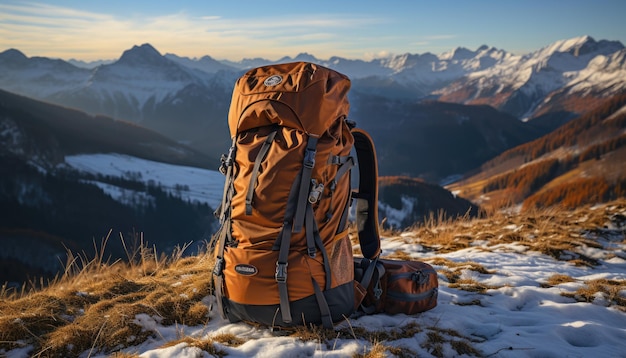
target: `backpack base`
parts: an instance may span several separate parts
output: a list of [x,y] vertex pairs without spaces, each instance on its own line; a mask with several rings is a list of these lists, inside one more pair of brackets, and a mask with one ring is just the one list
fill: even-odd
[[[243,321],[255,322],[270,327],[286,327],[301,326],[311,324],[317,325],[322,323],[319,305],[315,295],[311,295],[302,299],[290,302],[290,307],[292,315],[292,323],[287,323],[283,322],[279,304],[271,305],[256,305],[242,304],[232,301],[225,297],[223,298],[224,306],[228,320],[232,323]],[[350,282],[322,292],[327,302],[330,309],[332,322],[338,322],[348,317],[354,312],[354,293],[353,282]]]

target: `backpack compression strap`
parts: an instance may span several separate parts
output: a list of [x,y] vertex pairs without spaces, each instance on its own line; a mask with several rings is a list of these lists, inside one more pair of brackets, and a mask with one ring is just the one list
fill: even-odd
[[357,155],[359,174],[359,191],[351,193],[356,200],[356,222],[361,250],[365,258],[372,259],[378,257],[381,251],[380,246],[380,238],[378,228],[378,179],[377,160],[373,141],[368,133],[361,129],[356,128],[351,131],[355,141],[354,145]]

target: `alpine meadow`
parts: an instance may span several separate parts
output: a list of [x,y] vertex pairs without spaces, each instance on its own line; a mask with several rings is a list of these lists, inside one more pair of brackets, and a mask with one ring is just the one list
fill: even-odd
[[[585,35],[562,39],[522,55],[486,45],[471,49],[459,46],[435,55],[430,52],[380,56],[367,60],[334,56],[322,59],[308,53],[273,60],[256,57],[237,61],[163,53],[149,42],[131,45],[116,58],[87,61],[29,55],[14,47],[0,50],[0,357],[626,357],[626,48],[622,42]],[[430,285],[427,292],[393,292],[391,283],[404,278]],[[424,272],[395,272],[391,263],[424,263]],[[432,277],[415,278],[431,269]]]

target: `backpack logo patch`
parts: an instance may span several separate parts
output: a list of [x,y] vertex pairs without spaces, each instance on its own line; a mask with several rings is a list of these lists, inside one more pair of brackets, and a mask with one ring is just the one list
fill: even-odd
[[263,82],[265,86],[272,87],[270,86],[275,86],[281,83],[283,79],[282,78],[280,75],[273,75],[269,77]]
[[252,276],[257,274],[258,273],[258,269],[254,266],[247,264],[237,264],[234,268],[235,271],[241,275],[248,276]]

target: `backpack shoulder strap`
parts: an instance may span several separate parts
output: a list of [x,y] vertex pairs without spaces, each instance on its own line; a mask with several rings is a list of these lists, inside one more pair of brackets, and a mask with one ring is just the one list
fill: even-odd
[[357,156],[359,175],[359,188],[358,192],[353,192],[353,196],[356,200],[356,222],[361,250],[365,258],[373,259],[379,256],[381,251],[380,246],[380,238],[378,228],[378,175],[377,160],[373,141],[369,134],[361,129],[355,128],[351,130],[354,140],[354,146]]

